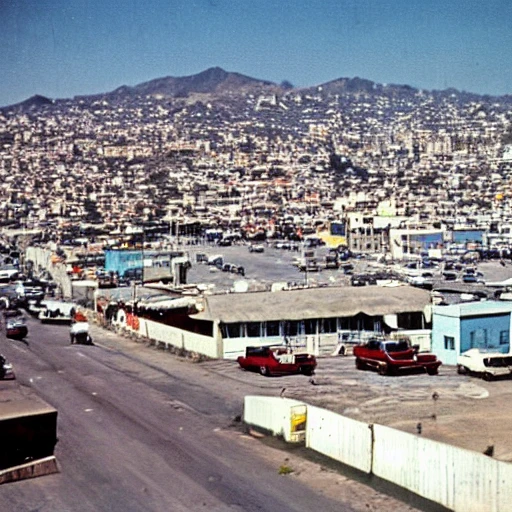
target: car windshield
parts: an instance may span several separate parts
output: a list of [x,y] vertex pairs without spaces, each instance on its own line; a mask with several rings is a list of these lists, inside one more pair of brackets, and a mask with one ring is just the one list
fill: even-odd
[[399,352],[406,351],[410,348],[409,347],[408,343],[405,341],[399,341],[395,342],[389,342],[385,344],[385,350],[390,353],[393,352]]
[[266,356],[269,352],[269,351],[268,347],[247,347],[246,350],[246,356]]

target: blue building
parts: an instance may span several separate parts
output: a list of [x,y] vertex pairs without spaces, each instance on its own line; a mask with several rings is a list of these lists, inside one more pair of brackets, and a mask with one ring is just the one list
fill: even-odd
[[105,250],[105,270],[108,271],[117,272],[120,276],[124,276],[125,272],[130,269],[138,269],[142,271],[144,253],[141,249],[137,250]]
[[121,277],[144,280],[144,282],[161,280],[165,282],[172,280],[175,285],[187,283],[187,272],[191,265],[187,252],[179,250],[170,251],[168,250],[162,251],[137,249],[135,250],[105,250],[105,271],[117,273]]
[[432,350],[445,364],[456,365],[458,355],[472,348],[476,348],[482,351],[488,351],[504,353],[510,353],[510,336],[512,312],[512,303],[493,301],[482,301],[443,306],[434,306],[432,321]]
[[476,229],[454,229],[452,232],[452,241],[455,243],[463,243],[465,244],[471,242],[482,244],[483,240],[486,230]]

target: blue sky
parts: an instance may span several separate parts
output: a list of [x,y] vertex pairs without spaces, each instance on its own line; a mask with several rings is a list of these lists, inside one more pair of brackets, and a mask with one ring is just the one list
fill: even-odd
[[381,83],[406,84],[425,89],[455,88],[478,93],[495,95],[512,94],[512,1],[506,0],[264,0],[0,0],[0,106],[16,103],[36,94],[59,98],[110,91],[122,85],[133,85],[159,77],[192,75],[215,65],[256,78],[279,82],[286,80],[299,87],[315,85],[342,77],[362,77]]

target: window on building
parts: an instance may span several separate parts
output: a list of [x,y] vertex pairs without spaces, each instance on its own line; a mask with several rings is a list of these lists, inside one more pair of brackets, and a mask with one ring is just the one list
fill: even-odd
[[308,319],[304,321],[305,333],[306,335],[316,334],[317,320],[315,319]]
[[335,318],[325,318],[322,323],[323,333],[333,333],[337,332],[337,319]]
[[249,322],[247,323],[246,324],[246,336],[249,337],[260,337],[261,335],[260,325],[262,325],[258,322]]
[[454,337],[448,336],[444,336],[444,349],[447,350],[455,350],[455,341]]
[[499,341],[500,345],[508,345],[509,343],[509,331],[507,330],[502,330],[504,331],[500,331],[500,339]]
[[350,330],[351,328],[350,318],[339,317],[339,328],[342,330]]
[[224,324],[222,329],[223,335],[223,337],[225,332],[227,338],[240,338],[241,336],[241,324],[239,323],[232,323],[228,324]]
[[285,325],[285,335],[288,336],[296,336],[300,334],[300,322],[294,321],[287,321]]
[[279,321],[269,321],[271,322],[266,322],[266,335],[267,337],[274,336],[279,336],[280,333],[279,328]]

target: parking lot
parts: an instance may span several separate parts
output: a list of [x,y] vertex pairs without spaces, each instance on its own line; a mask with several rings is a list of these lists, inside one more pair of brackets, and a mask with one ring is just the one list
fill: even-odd
[[[307,272],[301,271],[294,265],[294,261],[301,256],[300,250],[281,248],[268,244],[263,244],[264,252],[251,252],[248,245],[235,245],[227,247],[220,247],[215,245],[203,246],[185,246],[193,265],[188,274],[188,283],[207,283],[215,285],[216,292],[231,288],[235,281],[246,280],[252,289],[259,289],[277,282],[293,283],[297,285],[316,285],[349,284],[350,276],[346,275],[342,269],[324,269],[314,272]],[[222,255],[224,263],[229,263],[244,268],[244,275],[230,272],[225,272],[205,263],[196,263],[197,253],[204,253],[209,256]],[[325,247],[316,248],[316,256],[319,262],[323,260],[328,251]],[[359,266],[366,266],[366,262],[361,262]]]
[[253,389],[253,393],[292,398],[325,408],[358,420],[390,426],[416,435],[421,428],[421,436],[483,453],[490,445],[494,446],[494,458],[512,462],[512,440],[509,434],[509,426],[512,420],[512,413],[508,405],[512,399],[512,383],[509,379],[486,382],[481,379],[457,374],[455,366],[441,366],[438,376],[429,376],[424,373],[395,376],[382,376],[375,372],[356,370],[354,356],[320,357],[314,377],[299,375],[276,377],[265,377],[258,374],[241,370],[235,361],[211,361],[200,364],[204,368],[222,377],[221,381],[242,384]]
[[[300,250],[278,248],[271,244],[265,244],[263,253],[249,252],[249,245],[235,245],[224,247],[211,244],[198,246],[184,246],[193,264],[187,279],[189,283],[206,283],[211,285],[216,292],[231,289],[235,282],[242,280],[249,284],[249,289],[261,289],[277,282],[283,282],[299,285],[325,286],[332,285],[350,285],[351,275],[377,273],[377,274],[396,273],[401,270],[399,264],[387,265],[377,262],[376,258],[352,258],[341,264],[353,267],[351,273],[346,273],[343,268],[322,268],[315,272],[300,271],[294,263],[301,255]],[[488,287],[484,283],[495,283],[512,277],[512,263],[509,261],[503,265],[494,260],[481,262],[473,265],[479,274],[478,282],[464,282],[462,272],[454,272],[456,279],[448,281],[442,276],[442,268],[428,270],[434,287],[458,290],[465,292],[477,291],[485,293],[491,299],[496,288]],[[235,272],[223,271],[212,265],[196,262],[197,253],[203,253],[210,257],[215,255],[222,256],[223,264],[228,263],[244,269],[244,275]],[[328,252],[327,247],[319,247],[314,250],[317,261],[322,264]]]

